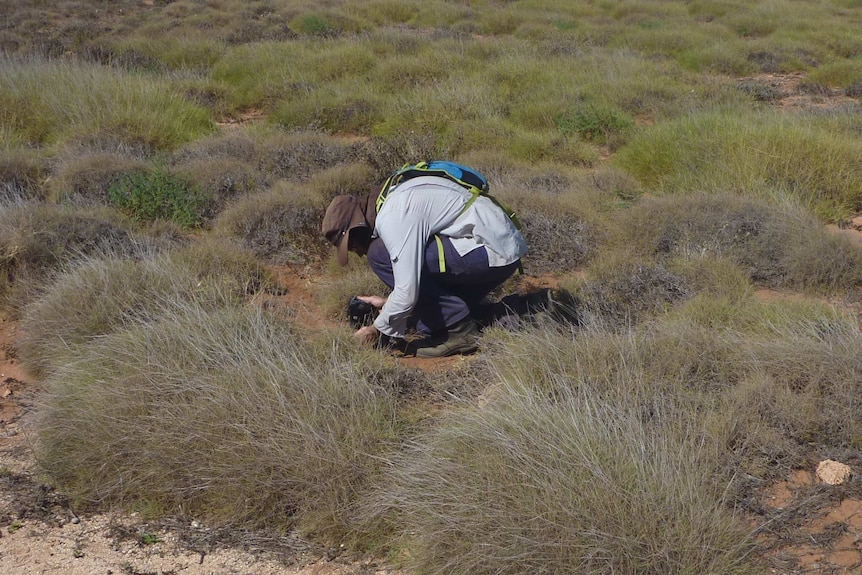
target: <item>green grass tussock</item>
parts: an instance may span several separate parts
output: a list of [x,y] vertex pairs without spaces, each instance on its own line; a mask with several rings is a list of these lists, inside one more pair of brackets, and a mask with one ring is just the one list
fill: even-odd
[[790,197],[830,219],[844,218],[862,207],[862,168],[856,160],[862,153],[862,144],[852,132],[837,130],[835,122],[802,116],[793,117],[770,114],[757,115],[723,112],[709,112],[643,129],[617,156],[618,165],[638,178],[645,187],[664,193],[681,193],[695,190],[709,192],[729,191],[754,195]]
[[6,110],[2,120],[4,128],[13,130],[29,143],[50,144],[83,135],[94,135],[104,132],[114,134],[120,139],[143,143],[156,149],[167,149],[204,135],[213,129],[207,111],[188,102],[164,80],[145,76],[132,76],[107,68],[87,64],[4,57],[0,75],[0,101]]
[[408,561],[419,573],[465,573],[478,574],[563,573],[755,573],[748,555],[752,546],[746,527],[734,520],[702,461],[706,455],[697,445],[696,437],[682,428],[675,434],[662,434],[632,408],[592,395],[589,389],[559,386],[553,396],[502,382],[498,399],[485,408],[465,408],[452,413],[395,462],[377,503],[392,513],[403,544],[410,550]]
[[334,536],[345,531],[344,517],[360,489],[375,475],[382,445],[394,435],[394,399],[384,388],[368,382],[378,368],[341,343],[315,350],[290,326],[250,306],[227,308],[215,313],[193,304],[181,304],[165,319],[100,338],[46,381],[40,411],[42,422],[38,453],[45,470],[78,501],[182,509],[187,514],[234,525],[281,527],[299,526],[305,532]]

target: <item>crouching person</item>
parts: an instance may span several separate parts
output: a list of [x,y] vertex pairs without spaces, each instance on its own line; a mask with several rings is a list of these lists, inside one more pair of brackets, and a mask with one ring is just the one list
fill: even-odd
[[416,356],[428,358],[470,353],[476,350],[479,327],[473,315],[481,300],[516,271],[527,248],[523,235],[501,205],[486,195],[478,195],[448,178],[432,175],[422,175],[404,181],[388,190],[385,199],[374,194],[367,197],[339,196],[333,199],[324,216],[321,232],[336,248],[338,264],[346,265],[349,251],[366,256],[372,270],[391,290],[390,296],[364,296],[360,298],[380,309],[373,324],[357,330],[353,338],[364,343],[374,343],[381,333],[394,338],[403,338],[409,334],[418,334],[421,338],[414,343]]

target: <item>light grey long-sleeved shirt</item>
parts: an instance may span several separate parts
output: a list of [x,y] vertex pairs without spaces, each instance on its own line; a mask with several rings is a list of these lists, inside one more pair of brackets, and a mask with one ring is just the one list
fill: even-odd
[[424,262],[425,246],[435,234],[448,237],[459,254],[463,255],[482,246],[486,248],[490,267],[496,267],[511,264],[527,253],[527,246],[523,236],[502,209],[486,197],[481,196],[462,214],[462,210],[472,196],[468,190],[445,178],[434,176],[421,176],[407,181],[391,189],[376,218],[375,233],[384,243],[392,261],[395,287],[373,324],[379,331],[392,337],[403,337],[407,329],[407,321],[418,300],[420,279]]

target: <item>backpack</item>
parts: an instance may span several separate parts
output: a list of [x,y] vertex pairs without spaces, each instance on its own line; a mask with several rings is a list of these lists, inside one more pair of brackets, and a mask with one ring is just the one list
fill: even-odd
[[[396,171],[386,180],[376,201],[375,210],[379,212],[387,197],[390,189],[409,179],[421,176],[437,176],[446,178],[460,185],[470,191],[472,196],[461,211],[458,217],[465,212],[479,196],[487,197],[506,214],[517,230],[521,230],[521,225],[514,212],[490,194],[488,181],[483,175],[474,169],[454,162],[437,160],[426,162],[420,162],[416,164],[406,164]],[[437,243],[440,272],[444,273],[446,269],[443,246],[440,236],[434,236]],[[519,271],[523,274],[523,270],[519,263]]]
[[437,160],[428,162],[420,162],[416,164],[406,164],[396,171],[386,180],[376,201],[376,211],[380,211],[388,195],[390,189],[409,179],[421,176],[437,176],[446,178],[460,185],[472,193],[472,197],[462,209],[461,214],[465,212],[480,195],[488,198],[496,205],[503,210],[518,230],[522,227],[514,212],[507,207],[489,193],[489,183],[483,175],[474,169],[454,162]]

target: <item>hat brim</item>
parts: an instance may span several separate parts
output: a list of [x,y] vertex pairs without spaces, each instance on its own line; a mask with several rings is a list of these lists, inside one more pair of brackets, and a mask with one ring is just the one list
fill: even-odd
[[337,261],[340,266],[345,266],[348,262],[348,252],[350,232],[355,228],[368,226],[364,215],[359,205],[355,205],[349,226],[336,244],[336,255]]

